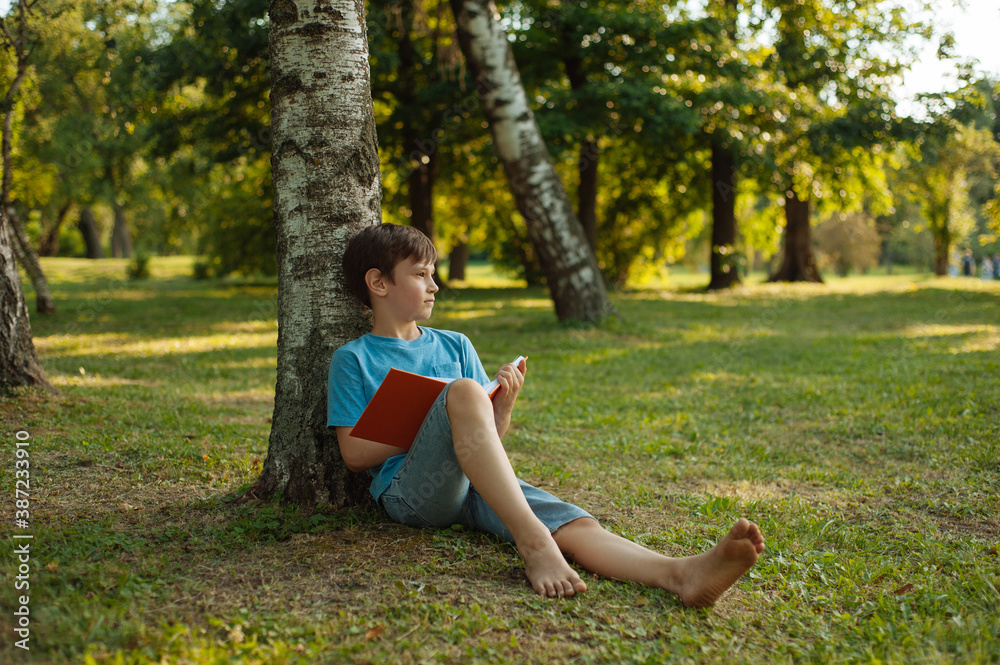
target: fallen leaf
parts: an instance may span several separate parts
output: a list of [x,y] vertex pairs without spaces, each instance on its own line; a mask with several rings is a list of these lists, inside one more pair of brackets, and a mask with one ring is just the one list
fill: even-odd
[[241,625],[236,625],[229,631],[227,636],[230,642],[237,643],[241,643],[245,640],[245,636]]

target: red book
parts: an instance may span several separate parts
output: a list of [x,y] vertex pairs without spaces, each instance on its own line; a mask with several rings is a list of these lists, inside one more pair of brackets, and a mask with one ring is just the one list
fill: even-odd
[[[352,436],[409,450],[429,410],[446,385],[455,379],[442,379],[429,377],[391,368],[359,419],[351,431]],[[499,389],[499,381],[494,381],[484,387],[491,399]],[[516,366],[520,361],[520,357],[515,362]]]

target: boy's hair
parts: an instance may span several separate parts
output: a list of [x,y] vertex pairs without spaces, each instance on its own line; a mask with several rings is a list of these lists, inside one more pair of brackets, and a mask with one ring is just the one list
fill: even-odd
[[350,240],[344,253],[342,261],[343,274],[348,289],[367,307],[372,307],[365,277],[369,270],[375,268],[392,280],[394,267],[408,258],[433,264],[436,262],[437,254],[433,244],[426,235],[414,227],[385,223],[365,228]]

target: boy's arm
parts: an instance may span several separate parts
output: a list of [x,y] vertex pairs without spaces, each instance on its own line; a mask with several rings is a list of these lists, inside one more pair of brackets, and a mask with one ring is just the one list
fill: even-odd
[[364,472],[381,464],[393,456],[405,453],[404,449],[350,436],[353,426],[339,426],[335,428],[342,458],[349,469],[354,472]]
[[497,379],[500,383],[500,389],[493,398],[494,414],[498,434],[501,440],[509,427],[512,410],[523,384],[526,371],[526,359],[521,359],[517,367],[512,363],[508,363],[502,366],[498,372]]

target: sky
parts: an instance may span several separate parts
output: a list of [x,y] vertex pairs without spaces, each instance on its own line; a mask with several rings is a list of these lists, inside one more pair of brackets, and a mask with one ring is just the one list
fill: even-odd
[[[976,71],[991,75],[994,80],[1000,80],[1000,4],[997,0],[963,0],[961,4],[953,0],[936,0],[938,7],[930,16],[916,15],[932,24],[936,35],[952,32],[956,40],[955,53],[962,59],[974,58],[979,61]],[[953,90],[958,87],[954,63],[940,61],[936,56],[938,40],[923,45],[917,61],[906,75],[899,91],[900,111],[908,115],[915,110],[910,101],[915,94]]]
[[[980,62],[976,70],[1000,80],[1000,0],[930,0],[936,7],[930,15],[915,15],[932,23],[937,36],[951,31],[956,37],[955,54],[962,59],[975,58]],[[900,112],[905,115],[919,113],[918,108],[911,101],[916,94],[927,92],[940,92],[957,88],[954,64],[940,61],[936,56],[938,42],[935,40],[922,46],[917,62],[906,75],[899,90]],[[0,0],[0,15],[6,15],[11,5],[11,0]],[[916,7],[920,0],[902,0]]]

